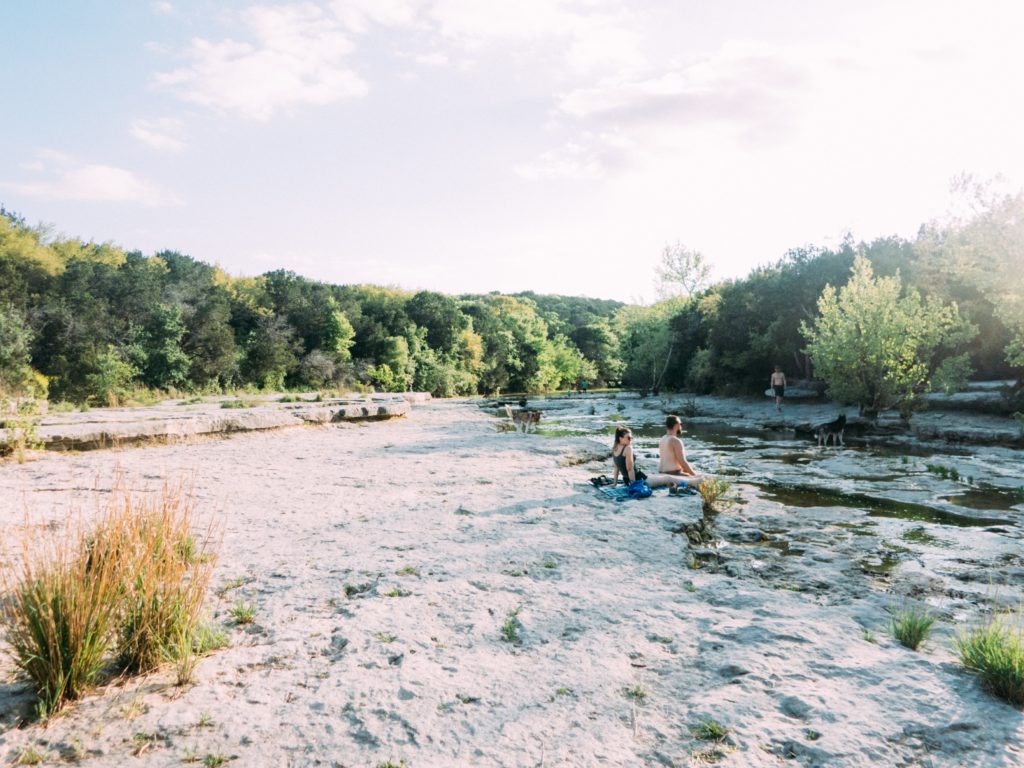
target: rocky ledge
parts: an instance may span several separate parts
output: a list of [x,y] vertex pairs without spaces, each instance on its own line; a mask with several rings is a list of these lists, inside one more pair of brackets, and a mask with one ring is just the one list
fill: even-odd
[[387,394],[315,400],[310,397],[263,396],[250,398],[216,398],[165,401],[152,406],[129,408],[95,409],[83,412],[51,413],[42,419],[37,435],[47,450],[87,450],[147,442],[176,441],[199,436],[276,429],[312,424],[327,424],[351,421],[384,420],[407,415],[412,403],[430,399],[423,393]]

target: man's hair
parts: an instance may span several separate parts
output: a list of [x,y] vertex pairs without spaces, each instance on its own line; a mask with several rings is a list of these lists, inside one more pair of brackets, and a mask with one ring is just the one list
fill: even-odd
[[678,425],[681,425],[681,419],[676,415],[668,415],[665,420],[665,425],[666,429],[670,429]]

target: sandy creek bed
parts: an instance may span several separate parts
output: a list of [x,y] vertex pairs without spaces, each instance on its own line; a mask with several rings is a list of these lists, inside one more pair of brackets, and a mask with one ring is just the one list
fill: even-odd
[[[497,429],[500,421],[474,403],[442,402],[420,405],[405,419],[385,423],[299,428],[177,445],[46,456],[28,463],[0,465],[0,523],[8,555],[27,511],[32,525],[63,520],[70,509],[92,509],[119,470],[133,490],[154,490],[165,480],[192,476],[202,517],[220,522],[224,537],[212,587],[244,578],[244,585],[210,601],[213,618],[227,622],[227,610],[238,598],[256,604],[255,624],[231,629],[231,645],[201,661],[194,685],[176,689],[164,673],[102,689],[47,725],[15,728],[29,700],[8,656],[0,655],[0,760],[11,762],[29,745],[48,753],[53,765],[79,751],[84,766],[168,766],[223,755],[239,766],[430,766],[686,766],[713,756],[692,730],[710,717],[731,729],[720,766],[1024,766],[1023,713],[992,698],[956,665],[949,638],[992,603],[1016,605],[1022,586],[1021,508],[1014,497],[985,487],[1014,488],[1024,481],[1018,453],[989,448],[984,455],[933,456],[850,448],[824,452],[793,440],[765,441],[742,430],[694,425],[686,441],[695,464],[733,475],[738,503],[711,520],[711,541],[694,548],[679,531],[702,520],[699,498],[657,495],[645,501],[618,503],[600,497],[585,480],[610,469],[608,460],[585,462],[611,446],[585,433],[599,421],[620,418],[633,425],[658,422],[659,410],[592,398],[549,415],[546,434],[525,436]],[[938,632],[922,652],[908,651],[886,634],[889,607],[923,601],[940,615]],[[967,468],[974,487],[942,480],[924,466],[937,461]],[[506,642],[500,627],[516,610],[520,641]],[[137,757],[138,733],[150,743]],[[838,492],[816,496],[807,485]],[[366,590],[346,597],[346,585]]]

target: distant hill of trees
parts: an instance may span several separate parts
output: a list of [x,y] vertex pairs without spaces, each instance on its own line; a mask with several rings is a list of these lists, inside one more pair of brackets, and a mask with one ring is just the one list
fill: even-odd
[[[782,365],[791,378],[836,377],[867,370],[889,396],[871,407],[910,403],[925,387],[955,386],[967,376],[1017,378],[1024,363],[1024,197],[978,194],[976,209],[962,219],[925,225],[913,241],[887,237],[868,243],[847,242],[837,249],[802,247],[742,278],[707,286],[691,278],[689,294],[644,307],[590,298],[526,293],[453,296],[430,291],[411,292],[370,285],[330,285],[279,269],[256,277],[238,277],[173,250],[146,255],[113,245],[52,237],[48,230],[0,207],[0,393],[49,395],[50,399],[103,404],[122,401],[139,389],[213,392],[245,387],[267,389],[358,386],[383,390],[424,390],[442,396],[503,392],[543,392],[574,387],[579,383],[747,395],[764,389],[773,365]],[[828,382],[834,395],[847,400],[868,397],[836,382]],[[906,374],[897,386],[894,369]]]

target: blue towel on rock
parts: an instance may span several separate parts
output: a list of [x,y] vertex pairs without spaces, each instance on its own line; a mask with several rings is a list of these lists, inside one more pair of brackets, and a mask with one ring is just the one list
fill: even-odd
[[[628,486],[617,485],[612,487],[602,487],[598,489],[601,494],[616,501],[625,501],[636,497],[630,495]],[[683,493],[687,495],[695,495],[699,492],[691,487],[687,486],[683,489]],[[662,491],[668,491],[668,486],[657,488],[652,490],[656,494]]]

